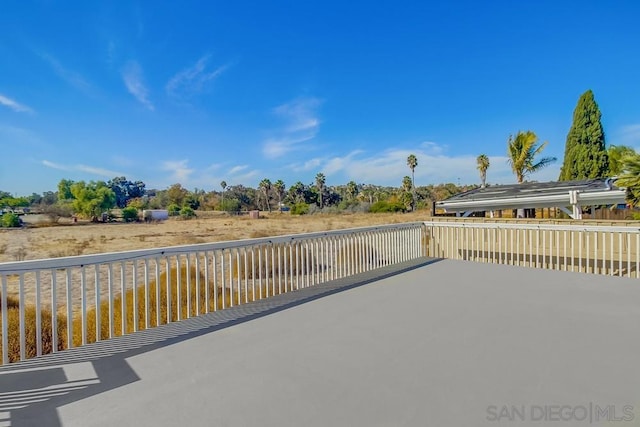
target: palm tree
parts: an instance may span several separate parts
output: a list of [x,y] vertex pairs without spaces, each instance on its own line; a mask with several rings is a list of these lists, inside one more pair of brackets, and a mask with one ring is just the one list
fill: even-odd
[[271,212],[270,199],[271,182],[267,177],[260,182],[259,187],[263,194],[268,211]]
[[346,188],[349,201],[350,200],[352,200],[357,196],[358,192],[358,186],[354,180],[348,182]]
[[[538,145],[538,139],[534,132],[530,131],[522,132],[519,130],[515,137],[510,136],[508,142],[508,161],[517,179],[518,183],[523,183],[526,176],[543,168],[556,161],[556,157],[546,157],[536,161],[536,158],[542,151],[548,142]],[[524,209],[517,209],[517,217],[524,217]]]
[[628,154],[621,158],[621,166],[622,172],[619,179],[616,181],[616,185],[620,187],[626,187],[627,199],[632,205],[636,206],[640,204],[640,154],[632,153],[634,154]]
[[410,154],[407,159],[407,164],[411,171],[412,175],[411,179],[412,185],[413,188],[415,186],[414,173],[416,166],[417,168],[418,162],[417,158],[414,154]]
[[538,145],[538,139],[534,132],[530,131],[524,132],[519,131],[515,137],[510,136],[508,142],[508,161],[511,166],[512,170],[516,176],[518,183],[524,182],[525,177],[542,169],[557,160],[555,157],[546,157],[541,159],[536,162],[536,157],[540,154],[547,144],[547,142]]
[[321,210],[323,207],[323,196],[324,187],[326,182],[326,178],[324,174],[322,173],[318,173],[315,178],[316,186],[318,190],[319,198],[319,206]]
[[414,154],[410,154],[407,159],[407,165],[408,165],[410,169],[412,174],[411,178],[412,190],[412,200],[411,209],[413,212],[415,205],[414,207],[415,197],[415,178],[414,173],[416,166],[417,168],[418,162],[417,158]]
[[487,171],[490,165],[490,163],[489,158],[484,154],[482,154],[477,157],[477,168],[480,172],[481,182],[481,188],[485,188],[486,184],[486,179]]
[[220,185],[222,188],[222,203],[224,206],[224,193],[227,186],[227,184],[225,180],[221,181]]
[[295,203],[301,203],[305,202],[305,194],[306,188],[304,184],[302,182],[298,181],[293,185],[289,188],[289,195],[290,199],[293,199]]
[[275,182],[273,186],[276,192],[278,199],[278,209],[281,210],[282,206],[282,199],[285,192],[285,183],[280,179]]

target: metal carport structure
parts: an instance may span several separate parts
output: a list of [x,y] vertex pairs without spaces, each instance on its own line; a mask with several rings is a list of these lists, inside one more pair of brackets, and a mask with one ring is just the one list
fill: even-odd
[[472,212],[532,208],[556,208],[560,209],[574,219],[582,219],[582,208],[588,206],[615,205],[625,203],[626,192],[624,188],[615,187],[613,178],[575,181],[555,182],[535,182],[507,185],[498,185],[475,189],[454,196],[448,199],[436,203],[436,208],[440,208],[449,213],[454,213],[458,216],[468,217]]

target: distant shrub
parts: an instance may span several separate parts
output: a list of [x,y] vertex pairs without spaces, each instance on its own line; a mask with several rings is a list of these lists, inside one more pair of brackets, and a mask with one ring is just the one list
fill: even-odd
[[305,203],[295,203],[291,208],[291,214],[296,215],[304,215],[309,213],[309,205]]
[[73,216],[73,210],[69,202],[58,202],[51,205],[40,205],[40,210],[43,214],[48,216],[50,223],[57,223],[61,217],[67,218]]
[[232,198],[228,198],[220,202],[219,207],[218,205],[219,210],[227,212],[239,212],[241,208],[241,204],[240,203],[237,199]]
[[182,219],[190,219],[196,217],[196,213],[195,213],[194,209],[189,206],[183,206],[180,210],[179,214]]
[[15,227],[20,227],[21,223],[19,216],[13,213],[5,213],[0,219],[0,226],[8,228]]
[[130,206],[122,209],[122,215],[124,222],[134,222],[138,221],[138,209],[134,207]]
[[180,210],[181,210],[180,206],[176,204],[171,204],[167,207],[168,215],[171,216],[177,216],[180,214]]
[[398,202],[379,201],[371,205],[368,212],[377,213],[402,212],[406,210],[402,203]]

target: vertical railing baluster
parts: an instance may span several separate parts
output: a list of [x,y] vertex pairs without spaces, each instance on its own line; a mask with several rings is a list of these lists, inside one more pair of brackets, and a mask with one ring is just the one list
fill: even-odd
[[221,274],[221,285],[222,283],[221,292],[221,309],[227,308],[226,307],[226,290],[227,286],[226,285],[225,262],[225,254],[223,249],[220,254]]
[[107,273],[108,284],[108,299],[109,321],[109,338],[111,338],[115,335],[114,328],[114,313],[115,309],[114,304],[114,288],[113,290],[114,280],[113,263],[109,262]]
[[625,233],[625,239],[627,242],[627,277],[631,278],[631,240],[629,235]]
[[87,305],[86,280],[86,269],[84,265],[80,267],[81,277],[81,338],[81,342],[83,346],[87,344]]
[[617,233],[618,237],[618,245],[619,249],[618,252],[619,256],[618,261],[618,276],[621,277],[623,276],[623,234],[620,232]]
[[252,300],[256,301],[256,274],[255,255],[256,247],[252,245],[251,250],[251,266],[252,288]]
[[[59,341],[57,324],[58,320],[58,316],[57,309],[58,311],[57,296],[57,271],[53,268],[50,273],[51,277],[51,314],[52,336],[52,350],[55,354],[58,350],[58,341]],[[2,312],[6,313],[6,310]],[[4,295],[4,289],[3,292]]]
[[[0,295],[0,304],[2,323],[2,328],[1,332],[2,340],[2,363],[5,365],[9,363],[8,340],[8,325],[7,282],[7,275],[3,275],[0,277],[1,281],[2,291]],[[56,323],[52,321],[52,326],[55,330]],[[52,308],[52,313],[55,313],[55,308]]]
[[263,297],[263,260],[262,262],[263,256],[262,258],[263,252],[263,247],[259,245],[258,250],[258,266],[259,282],[258,287],[259,285],[259,298],[262,299]]
[[166,255],[165,260],[165,272],[166,278],[165,276],[166,296],[166,314],[167,312],[166,324],[172,323],[172,293],[173,287],[171,283],[171,257]]
[[124,261],[120,263],[120,274],[121,296],[121,335],[126,335],[127,331],[127,317],[126,294],[126,266]]
[[211,277],[210,272],[209,253],[208,250],[203,252],[204,272],[204,292],[205,296],[204,305],[204,314],[208,314],[210,311],[210,281]]
[[270,276],[271,290],[271,295],[273,296],[275,295],[276,277],[275,278],[276,272],[275,263],[276,261],[275,246],[271,241],[270,245],[271,249],[270,254],[271,252],[271,272]]
[[42,321],[41,288],[41,281],[40,270],[35,271],[36,289],[35,301],[36,319],[36,355],[41,357],[42,353]]
[[176,268],[176,320],[179,321],[183,319],[182,306],[182,265],[181,258],[183,257],[179,254],[175,256]]
[[277,261],[278,269],[277,267],[278,279],[278,293],[281,294],[282,292],[282,257],[282,249],[283,249],[281,244],[277,244]]
[[609,266],[610,271],[609,275],[613,276],[614,274],[615,259],[614,258],[615,253],[614,252],[614,233],[611,231],[609,231],[610,241],[610,258],[609,256],[610,264],[610,268]]
[[133,332],[138,332],[139,319],[138,306],[139,302],[138,299],[137,266],[137,260],[133,260],[132,265],[132,308],[133,328]]
[[160,281],[160,262],[157,256],[154,260],[155,274],[155,280],[156,302],[156,326],[161,326],[161,289],[160,289],[162,285]]
[[[198,316],[200,315],[200,308],[201,300],[200,302],[201,287],[200,274],[201,276],[200,265],[200,260],[201,254],[196,251],[194,257],[195,255],[195,315]],[[205,263],[205,270],[206,268],[206,261]]]
[[244,272],[244,301],[245,303],[249,302],[248,286],[249,278],[249,270],[248,263],[249,255],[247,251],[248,247],[244,247],[243,250]]
[[214,311],[217,311],[219,306],[218,299],[219,299],[218,288],[218,277],[217,273],[218,269],[217,262],[218,257],[216,255],[216,249],[212,253],[212,258],[213,290],[213,300],[214,298],[213,307]]
[[186,315],[183,317],[189,319],[192,315],[192,299],[191,266],[191,254],[187,253],[185,256],[186,285]]
[[21,361],[26,359],[26,312],[26,305],[24,285],[24,273],[20,273],[19,276],[19,333],[20,359]]
[[101,314],[102,306],[102,295],[100,272],[101,268],[101,264],[94,264],[94,283],[95,293],[94,297],[95,311],[95,317],[96,315],[95,323],[96,343],[102,339],[101,333],[102,327],[102,312]]
[[72,284],[71,269],[67,267],[66,272],[66,300],[67,320],[66,318],[67,326],[67,349],[73,348],[73,322],[72,299]]
[[150,322],[150,284],[149,263],[149,259],[145,258],[143,262],[144,268],[144,303],[145,311],[144,309],[145,316],[144,325],[144,329],[148,329],[151,327]]

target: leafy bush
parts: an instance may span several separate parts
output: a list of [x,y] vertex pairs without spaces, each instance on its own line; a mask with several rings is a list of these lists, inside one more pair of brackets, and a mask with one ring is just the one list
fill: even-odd
[[219,210],[227,212],[239,212],[241,208],[241,204],[240,203],[237,199],[233,198],[228,198],[220,202],[219,206]]
[[0,226],[9,228],[12,227],[20,227],[21,223],[19,216],[13,213],[5,213],[0,219]]
[[196,215],[194,209],[189,206],[183,206],[179,213],[180,217],[183,219],[190,219],[195,217]]
[[398,202],[379,201],[371,205],[368,212],[377,213],[383,213],[404,212],[405,208],[402,203]]
[[305,203],[295,203],[291,208],[291,214],[294,215],[301,215],[308,214],[309,212],[309,205]]
[[167,208],[169,217],[170,216],[177,216],[180,214],[180,210],[181,210],[180,206],[176,204],[170,204]]
[[137,222],[138,220],[138,209],[134,207],[130,206],[129,207],[123,208],[122,211],[122,215],[124,222]]

